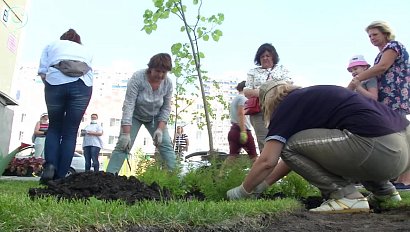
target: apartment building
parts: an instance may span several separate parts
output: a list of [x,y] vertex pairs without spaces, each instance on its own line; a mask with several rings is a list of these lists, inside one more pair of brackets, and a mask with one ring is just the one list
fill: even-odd
[[[90,117],[93,112],[99,115],[99,122],[102,126],[104,130],[103,140],[104,144],[103,153],[110,154],[114,147],[118,138],[122,113],[122,106],[124,99],[127,83],[135,70],[120,70],[105,68],[107,69],[96,69],[94,82],[93,93],[91,100],[80,126],[80,130],[90,123]],[[10,149],[14,148],[22,142],[30,142],[35,125],[42,113],[47,111],[44,99],[43,83],[37,75],[37,67],[20,67],[15,76],[12,92],[19,105],[15,107],[15,111],[12,135]],[[202,100],[199,96],[189,107],[180,102],[180,108],[186,108],[188,113],[179,115],[183,118],[176,123],[183,126],[185,133],[188,134],[190,141],[189,153],[199,151],[205,151],[209,149],[208,138],[208,134],[206,127],[199,129],[197,125],[204,118],[198,118],[197,121],[192,121],[192,116],[189,112],[192,110],[203,110],[203,105]],[[216,120],[212,120],[212,129],[214,148],[220,151],[229,152],[227,136],[230,128],[230,122],[229,118],[221,119],[224,114],[229,116],[229,110],[224,108],[219,104],[213,104],[214,111],[216,115]],[[236,93],[236,86],[238,82],[236,78],[230,76],[229,81],[222,80],[217,81],[220,87],[219,89],[215,88],[209,81],[205,83],[205,94],[222,95],[226,102],[230,103]],[[133,149],[141,148],[144,153],[149,154],[154,154],[155,149],[151,137],[145,128],[141,127]],[[82,148],[82,137],[78,137],[77,142],[76,150],[81,152]],[[175,130],[175,124],[170,124],[168,127],[172,140]],[[175,105],[173,104],[171,114],[175,114]],[[187,95],[186,98],[191,97]]]

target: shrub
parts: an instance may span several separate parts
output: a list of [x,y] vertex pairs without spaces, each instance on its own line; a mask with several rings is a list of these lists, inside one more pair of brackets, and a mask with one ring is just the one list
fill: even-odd
[[28,158],[13,158],[9,165],[7,167],[3,175],[24,176],[40,176],[43,168],[42,166],[44,162],[43,158],[30,157]]
[[182,196],[186,193],[184,188],[181,188],[181,185],[179,175],[180,170],[178,167],[175,171],[170,171],[163,167],[160,162],[154,162],[150,160],[142,161],[139,162],[137,170],[141,170],[138,173],[138,178],[144,182],[149,185],[155,182],[160,186],[169,190],[173,196],[178,197]]
[[279,194],[284,196],[293,198],[300,199],[306,198],[313,195],[320,195],[319,191],[316,187],[312,185],[306,180],[295,172],[291,172],[286,176],[270,187],[263,195],[272,197]]

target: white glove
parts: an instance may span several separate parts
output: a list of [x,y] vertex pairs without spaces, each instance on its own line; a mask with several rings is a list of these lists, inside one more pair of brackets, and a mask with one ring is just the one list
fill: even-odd
[[266,190],[266,189],[270,187],[269,186],[266,182],[265,180],[263,181],[258,185],[255,188],[253,193],[256,194],[260,194]]
[[158,128],[154,133],[153,136],[154,146],[158,146],[162,143],[162,139],[163,135],[162,130]]
[[121,133],[118,139],[118,140],[117,144],[115,148],[120,149],[118,150],[125,151],[127,153],[129,153],[131,149],[131,141],[130,134],[128,133]]
[[248,193],[244,188],[242,183],[240,186],[234,188],[227,191],[227,198],[230,200],[237,200],[243,198],[247,198],[251,196],[251,193]]

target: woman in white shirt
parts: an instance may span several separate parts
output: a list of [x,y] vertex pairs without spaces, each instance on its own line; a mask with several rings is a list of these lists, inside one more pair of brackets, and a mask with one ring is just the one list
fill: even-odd
[[[252,69],[248,72],[248,76],[244,90],[243,89],[244,94],[247,98],[258,97],[259,95],[259,87],[264,83],[269,80],[281,81],[282,80],[292,83],[292,81],[289,75],[289,71],[281,65],[278,65],[279,61],[279,56],[274,46],[269,43],[265,43],[260,46],[257,51],[255,55],[254,62],[258,67]],[[255,132],[257,139],[259,150],[262,151],[264,145],[264,141],[268,131],[264,124],[263,116],[261,112],[254,114],[250,115],[250,120]]]
[[[49,118],[49,128],[46,136],[45,149],[45,163],[43,173],[40,182],[45,183],[52,179],[65,178],[71,163],[75,149],[78,129],[84,113],[87,108],[92,95],[93,73],[91,68],[92,56],[88,50],[82,45],[80,36],[74,29],[70,29],[62,35],[58,41],[55,41],[46,46],[41,56],[38,74],[42,79],[45,85],[45,97]],[[75,69],[79,65],[87,68],[84,72],[79,75],[73,76],[60,70],[63,64],[67,64]]]

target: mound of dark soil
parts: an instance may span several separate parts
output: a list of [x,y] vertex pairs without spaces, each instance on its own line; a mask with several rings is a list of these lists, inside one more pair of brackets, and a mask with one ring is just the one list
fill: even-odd
[[171,198],[171,193],[166,189],[161,189],[159,185],[155,183],[148,185],[140,181],[136,178],[132,176],[128,178],[124,176],[120,176],[109,173],[101,172],[85,172],[83,173],[76,173],[65,178],[48,182],[46,188],[33,188],[29,189],[29,194],[31,198],[51,196],[67,199],[87,199],[91,197],[94,197],[101,200],[105,200],[109,201],[114,200],[122,200],[127,203],[132,204],[137,201],[146,200],[167,200]]

